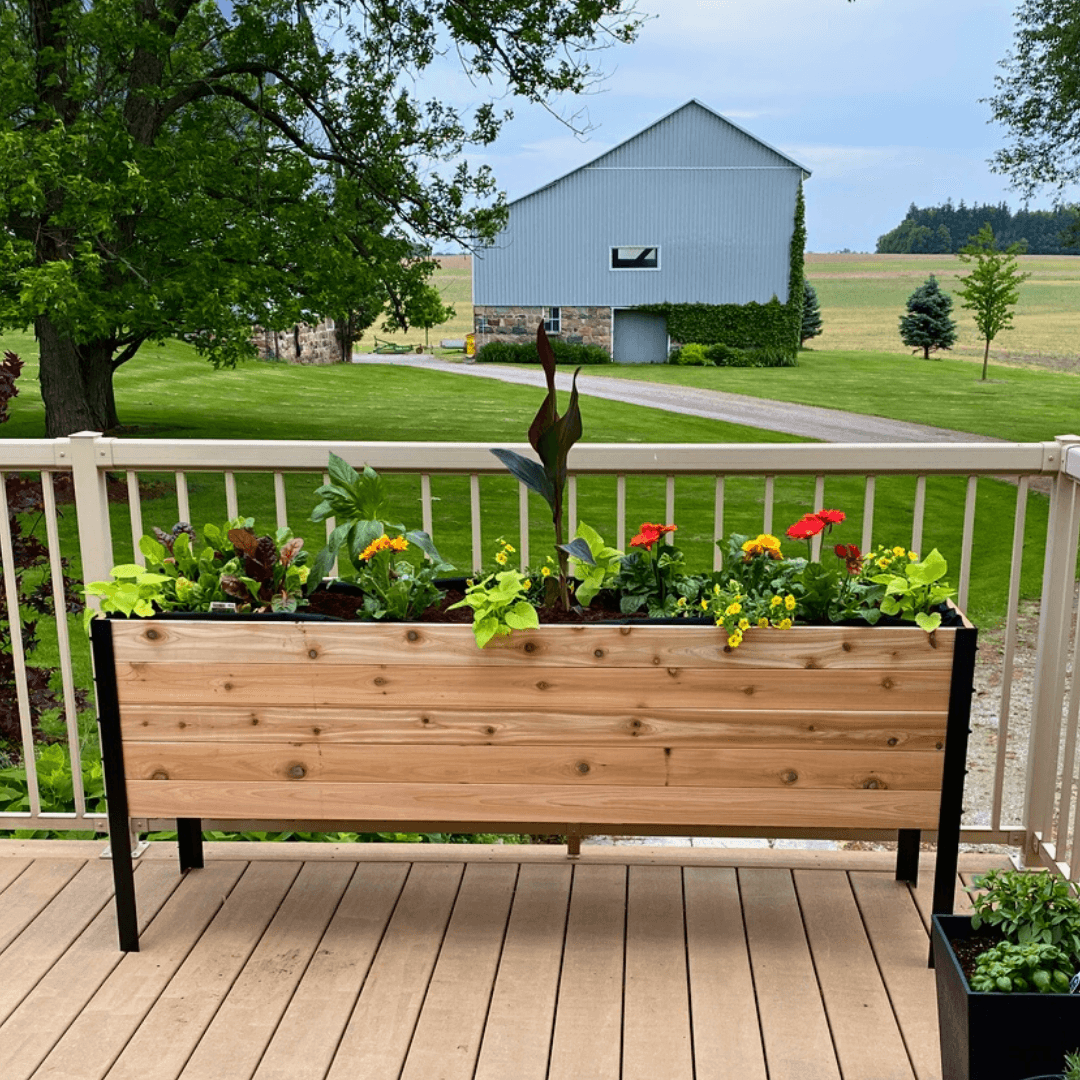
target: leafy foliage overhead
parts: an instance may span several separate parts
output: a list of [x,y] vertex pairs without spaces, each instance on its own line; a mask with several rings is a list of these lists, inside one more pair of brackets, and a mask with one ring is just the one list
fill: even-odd
[[[490,239],[505,221],[506,208],[487,167],[470,168],[462,152],[491,143],[509,113],[492,102],[511,93],[538,102],[585,89],[598,75],[594,49],[633,38],[637,21],[623,0],[401,0],[345,0],[308,6],[289,0],[249,0],[229,5],[181,0],[34,0],[0,0],[0,329],[34,325],[42,346],[42,388],[51,434],[116,420],[110,375],[148,340],[187,335],[216,363],[229,364],[248,354],[251,323],[278,330],[317,316],[346,314],[377,300],[401,323],[432,265],[423,255],[438,241]],[[491,89],[470,112],[418,96],[416,79],[444,53],[457,54],[467,74]]]

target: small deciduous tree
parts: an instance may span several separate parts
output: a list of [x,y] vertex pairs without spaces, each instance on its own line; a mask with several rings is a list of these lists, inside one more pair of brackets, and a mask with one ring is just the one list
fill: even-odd
[[956,341],[956,323],[951,317],[952,297],[941,289],[934,275],[930,275],[927,281],[916,289],[907,300],[907,314],[900,317],[899,324],[900,335],[904,345],[923,350],[924,358],[929,359],[931,351],[950,348]]
[[430,329],[447,321],[455,315],[455,309],[451,306],[443,303],[441,295],[433,285],[425,284],[416,290],[405,304],[405,314],[409,325],[425,329],[425,347],[428,343],[428,335]]
[[822,322],[819,303],[816,291],[812,285],[804,279],[803,288],[803,309],[800,334],[800,346],[805,347],[806,342],[812,338],[822,333]]
[[1011,327],[1013,315],[1012,308],[1019,300],[1019,285],[1031,275],[1020,270],[1016,257],[1022,246],[1014,243],[1004,251],[997,248],[991,226],[987,223],[957,255],[966,264],[975,264],[971,273],[960,277],[962,285],[956,292],[964,299],[962,307],[973,311],[977,328],[985,343],[981,382],[987,379],[989,346],[998,333]]

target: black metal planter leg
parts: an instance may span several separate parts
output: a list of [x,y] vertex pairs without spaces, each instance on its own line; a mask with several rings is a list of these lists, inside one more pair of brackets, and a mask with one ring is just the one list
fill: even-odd
[[124,762],[123,756],[111,625],[108,620],[93,620],[90,629],[104,777],[108,810],[110,849],[112,862],[120,949],[124,951],[139,951],[138,928]]
[[178,848],[181,874],[189,869],[200,869],[204,867],[202,834],[201,829],[201,819],[191,818],[177,818]]
[[906,882],[915,887],[918,883],[920,842],[921,830],[898,829],[898,843],[896,869],[896,880]]

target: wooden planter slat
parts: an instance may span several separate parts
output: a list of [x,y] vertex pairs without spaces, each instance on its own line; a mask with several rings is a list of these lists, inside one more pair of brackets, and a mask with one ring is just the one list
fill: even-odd
[[953,639],[948,633],[929,637],[905,627],[880,627],[868,638],[863,627],[802,627],[796,640],[784,631],[750,629],[739,649],[725,651],[726,637],[711,626],[680,626],[676,635],[666,626],[544,626],[525,634],[496,639],[478,651],[470,625],[402,624],[243,623],[244,629],[221,648],[222,623],[160,620],[152,624],[116,624],[115,649],[117,662],[155,662],[167,656],[171,663],[204,663],[209,653],[236,665],[283,663],[294,660],[306,666],[400,664],[441,666],[467,664],[470,669],[511,666],[600,668],[605,667],[715,668],[718,663],[735,670],[758,668],[892,668],[936,666],[951,656]]
[[720,821],[739,827],[933,828],[937,825],[939,797],[937,791],[825,790],[781,790],[774,788],[718,789],[572,785],[392,783],[366,784],[271,782],[130,780],[127,785],[130,814],[137,816],[195,817],[269,819],[287,807],[291,818],[341,821],[355,817],[361,807],[365,816],[386,820],[488,820],[494,824],[525,819],[563,825],[572,822],[648,825],[710,825]]
[[609,712],[598,710],[582,716],[538,710],[500,709],[482,713],[474,709],[359,709],[347,707],[213,706],[194,710],[188,705],[130,705],[125,706],[120,723],[125,745],[146,741],[167,741],[183,735],[205,741],[314,741],[325,743],[401,744],[564,745],[569,743],[610,746],[637,744],[692,746],[769,747],[781,745],[826,746],[839,749],[942,750],[945,712],[811,712],[807,710],[760,712],[721,709]]
[[316,743],[209,743],[193,740],[182,743],[138,743],[125,747],[125,766],[129,780],[194,780],[249,781],[292,780],[305,784],[321,782],[365,783],[406,782],[485,784],[548,784],[741,787],[860,788],[887,790],[939,790],[943,753],[902,751],[883,756],[879,751],[805,750],[667,748],[656,746],[601,748],[585,746],[539,747],[445,746],[370,746],[338,744],[328,754]]
[[[575,835],[605,827],[715,829],[898,830],[898,876],[911,881],[917,872],[919,830],[937,829],[944,848],[935,872],[934,911],[951,910],[974,653],[974,630],[837,627],[748,632],[740,648],[728,651],[722,630],[698,626],[548,626],[477,649],[470,627],[221,620],[111,620],[91,625],[112,833],[123,836],[129,817],[177,817],[182,869],[202,865],[200,819],[407,823],[495,827],[524,821]],[[114,862],[122,948],[137,948],[130,859],[120,850]]]
[[950,670],[784,669],[782,678],[767,669],[628,668],[595,670],[579,668],[528,670],[520,668],[416,667],[409,665],[302,666],[284,661],[275,665],[243,665],[215,662],[196,664],[116,664],[119,703],[189,703],[198,706],[230,702],[271,705],[354,705],[358,707],[461,706],[464,701],[476,709],[501,709],[509,705],[581,712],[597,709],[661,709],[675,702],[684,708],[740,707],[749,710],[836,709],[942,711],[948,695]]

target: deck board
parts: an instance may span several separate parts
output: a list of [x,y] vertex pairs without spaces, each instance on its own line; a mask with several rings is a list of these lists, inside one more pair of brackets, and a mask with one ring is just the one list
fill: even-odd
[[[173,846],[157,843],[136,863],[141,952],[124,955],[117,948],[110,865],[97,859],[101,843],[0,842],[0,927],[16,926],[0,956],[0,1055],[5,1080],[323,1080],[401,1078],[405,1080],[634,1080],[638,1078],[780,1080],[940,1080],[936,1008],[925,921],[934,856],[923,853],[919,889],[895,882],[889,856],[880,852],[599,847],[570,862],[558,848],[207,844],[207,869],[179,875]],[[1007,862],[1001,855],[962,855],[957,888],[980,872]]]

